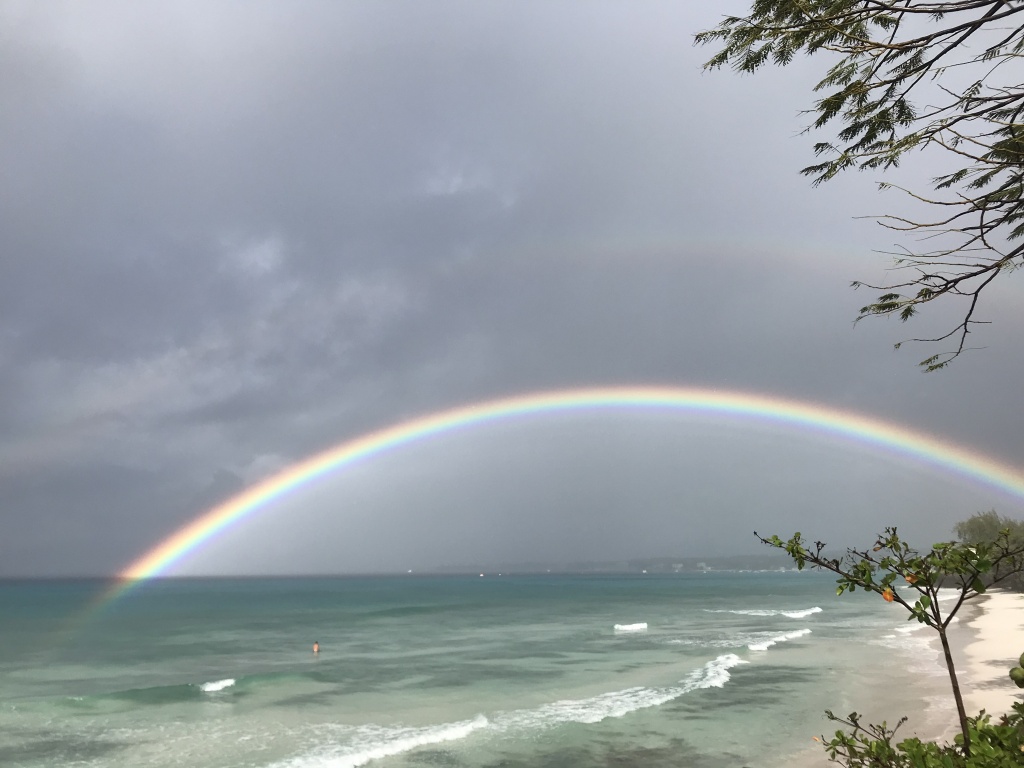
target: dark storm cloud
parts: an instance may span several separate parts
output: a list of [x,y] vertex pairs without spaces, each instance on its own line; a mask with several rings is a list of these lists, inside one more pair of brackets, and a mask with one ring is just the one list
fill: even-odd
[[[866,252],[891,240],[850,216],[884,206],[867,179],[847,179],[814,191],[794,171],[807,161],[811,138],[798,136],[811,78],[806,66],[753,79],[703,74],[689,37],[728,10],[712,3],[165,3],[10,3],[1,10],[0,159],[5,171],[0,210],[0,473],[4,522],[2,572],[105,572],[118,566],[225,494],[349,435],[460,402],[533,389],[596,383],[655,382],[731,387],[823,401],[916,424],[1011,458],[1021,448],[1002,383],[1020,375],[1004,322],[985,337],[998,349],[940,377],[918,377],[911,353],[889,354],[900,330],[884,324],[850,328],[862,297],[845,290],[849,279],[881,277],[881,263]],[[981,377],[989,383],[983,406],[960,407]],[[551,485],[552,498],[565,498],[572,487]],[[487,496],[483,480],[466,498]]]

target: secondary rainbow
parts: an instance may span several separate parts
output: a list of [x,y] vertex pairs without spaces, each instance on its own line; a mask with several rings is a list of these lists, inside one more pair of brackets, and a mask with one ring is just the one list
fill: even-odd
[[643,409],[661,409],[750,419],[796,429],[801,429],[880,448],[956,474],[1024,499],[1024,475],[1019,470],[975,452],[906,427],[830,407],[748,393],[709,389],[629,386],[549,391],[486,401],[429,414],[351,439],[299,462],[204,513],[156,545],[119,574],[121,581],[107,599],[112,599],[138,581],[162,575],[204,543],[293,490],[346,467],[389,450],[447,432],[525,416],[559,412]]

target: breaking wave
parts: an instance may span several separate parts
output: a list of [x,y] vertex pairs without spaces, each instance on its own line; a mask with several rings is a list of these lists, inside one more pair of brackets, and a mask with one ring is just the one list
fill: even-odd
[[472,733],[488,725],[488,720],[481,715],[471,720],[419,728],[390,728],[378,726],[363,726],[355,730],[350,743],[343,746],[335,745],[320,748],[304,755],[274,764],[273,768],[355,768],[376,760],[400,754],[424,746],[464,739]]
[[733,654],[724,654],[696,669],[674,686],[662,688],[636,687],[600,694],[589,698],[555,701],[536,708],[497,713],[489,718],[481,714],[470,720],[417,728],[362,726],[345,733],[345,744],[332,744],[316,748],[302,755],[273,764],[272,768],[356,768],[372,761],[401,754],[425,746],[464,739],[480,731],[509,732],[537,732],[568,723],[593,724],[608,718],[618,718],[635,711],[664,704],[694,690],[723,687],[731,678],[729,670],[739,664],[748,663]]
[[706,612],[713,613],[726,613],[740,615],[757,616],[761,617],[768,616],[775,616],[780,615],[789,618],[798,619],[805,618],[811,615],[822,612],[822,608],[816,606],[811,608],[792,610],[766,609],[730,610],[723,610],[705,609]]
[[636,687],[602,694],[586,699],[557,701],[535,709],[515,711],[495,717],[495,727],[501,730],[518,729],[541,730],[565,723],[596,723],[611,717],[621,717],[635,711],[664,704],[694,690],[724,686],[730,679],[729,669],[739,664],[748,663],[733,654],[725,654],[707,663],[703,667],[693,671],[676,686],[661,688]]
[[199,688],[205,692],[216,692],[235,685],[236,681],[235,679],[222,679],[222,680],[207,682],[200,685]]
[[613,628],[615,632],[620,632],[624,633],[633,632],[640,632],[648,630],[648,625],[645,621],[640,623],[628,624],[615,624]]
[[778,635],[764,641],[749,644],[748,649],[752,651],[764,651],[780,642],[784,642],[804,636],[811,633],[812,629],[807,628]]

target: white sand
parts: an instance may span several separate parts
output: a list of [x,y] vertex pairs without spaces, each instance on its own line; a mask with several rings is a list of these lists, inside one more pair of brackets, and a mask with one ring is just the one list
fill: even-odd
[[[995,717],[1009,711],[1013,702],[1024,700],[1024,689],[1017,688],[1008,675],[1009,669],[1017,664],[1024,649],[1024,593],[1007,592],[997,589],[966,603],[957,616],[962,620],[952,626],[950,636],[954,660],[968,716],[975,716],[983,709]],[[950,742],[959,731],[944,664],[943,673],[934,680],[944,706],[930,710],[932,720],[912,729],[910,722],[901,730],[900,737],[916,735],[923,739]],[[828,761],[820,744],[803,746],[800,752],[789,757],[785,763],[792,768],[824,768],[835,765]],[[937,650],[939,643],[937,636],[932,641]]]
[[1017,664],[1019,658],[1024,651],[1024,594],[994,590],[972,602],[981,609],[967,624],[973,635],[964,649],[964,662],[957,659],[961,685],[968,715],[976,714],[982,709],[993,715],[999,715],[1009,711],[1013,702],[1024,699],[1024,689],[1017,688],[1008,675],[1009,669]]

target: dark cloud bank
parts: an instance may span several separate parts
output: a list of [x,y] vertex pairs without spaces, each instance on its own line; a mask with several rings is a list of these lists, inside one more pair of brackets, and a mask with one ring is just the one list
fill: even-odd
[[[537,389],[631,383],[737,388],[848,408],[923,429],[1018,465],[1021,447],[1015,385],[1023,371],[1010,334],[1019,322],[1019,286],[1002,286],[976,351],[949,372],[923,377],[913,366],[928,350],[890,351],[907,330],[885,322],[851,325],[864,297],[847,289],[850,279],[882,279],[890,236],[856,216],[900,203],[857,175],[815,191],[795,172],[808,161],[811,137],[799,135],[814,70],[803,63],[753,79],[703,72],[689,38],[728,10],[717,3],[90,3],[7,3],[0,9],[0,163],[4,168],[0,220],[0,575],[111,574],[210,505],[273,471],[348,437],[439,408]],[[860,536],[893,519],[929,539],[979,507],[1019,515],[1021,501],[864,450],[758,428],[637,414],[532,422],[458,435],[407,449],[296,495],[215,543],[188,566],[194,573],[386,570],[460,562],[562,560],[756,551],[748,531],[802,528],[826,536]],[[935,314],[910,332],[924,335],[948,319]]]

